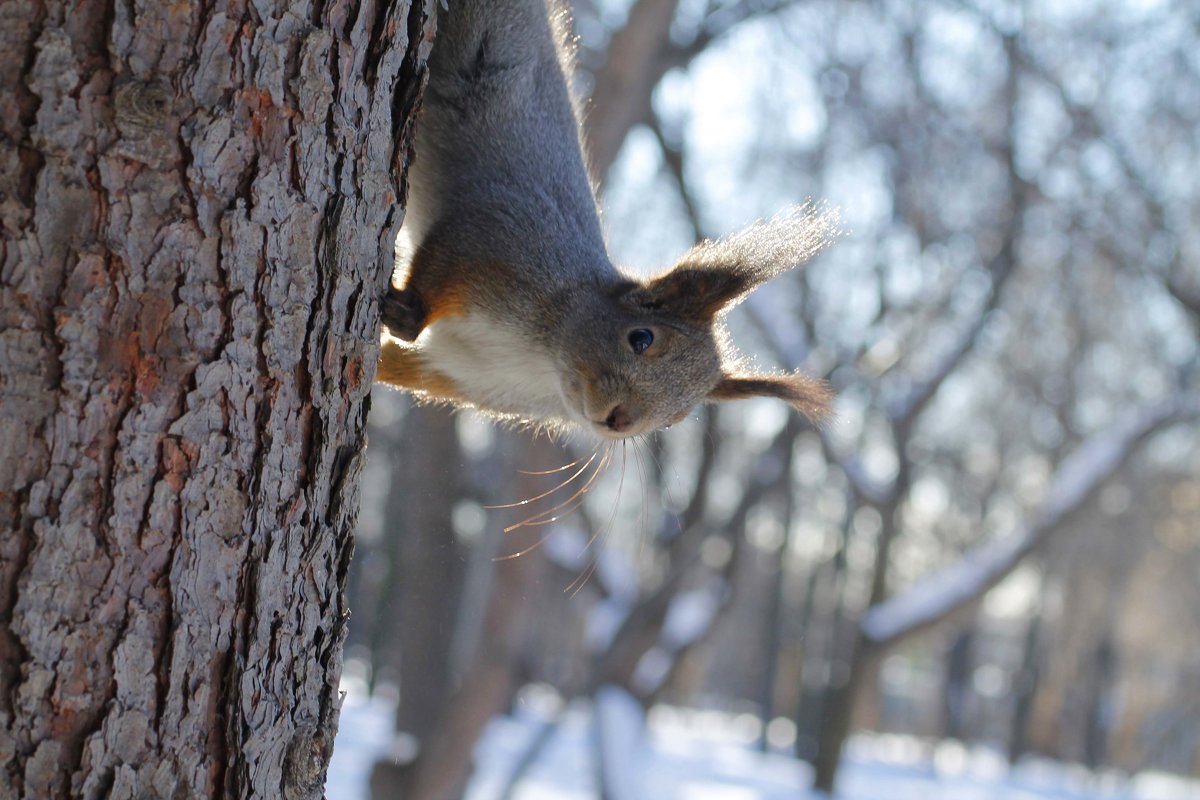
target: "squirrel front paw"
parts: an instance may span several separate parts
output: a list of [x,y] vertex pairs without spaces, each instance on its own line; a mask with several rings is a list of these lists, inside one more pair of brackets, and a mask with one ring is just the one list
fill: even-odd
[[394,287],[389,287],[389,291],[381,300],[381,313],[383,324],[387,326],[392,335],[405,341],[414,341],[425,327],[426,317],[426,310],[419,296],[411,289],[398,290]]

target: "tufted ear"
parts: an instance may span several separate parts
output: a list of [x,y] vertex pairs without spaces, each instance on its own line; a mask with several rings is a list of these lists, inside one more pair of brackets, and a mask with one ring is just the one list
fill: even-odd
[[661,309],[696,319],[706,320],[735,303],[760,284],[805,262],[817,252],[837,233],[837,214],[824,208],[808,204],[785,211],[767,221],[758,222],[726,238],[701,242],[686,253],[670,271],[653,279],[632,293],[631,301],[650,309]]
[[765,396],[784,400],[815,424],[819,424],[829,417],[831,410],[832,392],[826,382],[797,372],[792,374],[778,375],[724,375],[707,397],[707,402],[719,402]]
[[681,263],[670,271],[633,290],[628,296],[631,302],[645,309],[660,310],[695,321],[706,322],[750,289],[745,280],[734,271],[723,267],[695,268]]

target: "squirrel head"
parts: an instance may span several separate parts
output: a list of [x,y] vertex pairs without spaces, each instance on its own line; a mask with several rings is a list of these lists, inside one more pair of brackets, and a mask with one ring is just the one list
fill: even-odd
[[830,239],[836,228],[836,216],[805,205],[723,239],[703,242],[691,249],[667,272],[645,280],[625,279],[595,294],[568,313],[560,349],[563,399],[581,423],[598,435],[609,438],[626,438],[680,422],[697,404],[764,396],[782,399],[816,423],[829,413],[830,393],[825,383],[802,374],[755,374],[742,369],[729,343],[722,319],[725,313],[758,285],[806,261]]

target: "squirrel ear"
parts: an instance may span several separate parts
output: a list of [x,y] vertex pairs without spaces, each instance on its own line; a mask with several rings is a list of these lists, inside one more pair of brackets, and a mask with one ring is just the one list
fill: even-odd
[[719,402],[763,396],[777,398],[785,401],[815,424],[819,424],[829,417],[831,410],[832,393],[827,382],[798,373],[774,375],[723,376],[706,398],[706,402]]
[[645,289],[647,300],[640,300],[643,305],[656,304],[691,316],[710,317],[739,299],[760,284],[805,262],[829,242],[837,232],[838,222],[837,213],[820,206],[806,204],[785,211],[766,221],[761,221],[723,239],[702,241],[687,252],[671,271],[650,281]]
[[667,273],[651,280],[647,285],[637,290],[631,295],[631,299],[642,307],[655,310],[662,309],[688,318],[705,321],[709,320],[732,301],[747,292],[751,287],[734,271],[722,268],[693,268],[681,263]]

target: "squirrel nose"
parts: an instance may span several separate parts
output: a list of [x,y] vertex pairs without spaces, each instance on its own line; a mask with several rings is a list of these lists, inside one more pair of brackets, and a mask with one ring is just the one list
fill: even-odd
[[620,405],[616,405],[610,411],[605,420],[605,425],[611,430],[618,433],[624,432],[630,429],[633,423],[633,418],[629,411],[624,408]]

